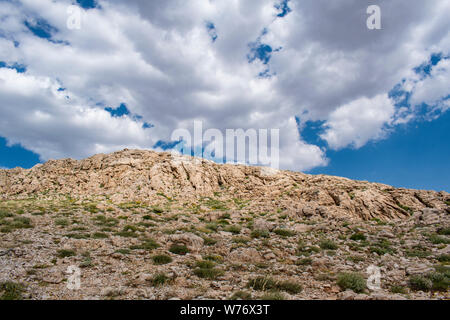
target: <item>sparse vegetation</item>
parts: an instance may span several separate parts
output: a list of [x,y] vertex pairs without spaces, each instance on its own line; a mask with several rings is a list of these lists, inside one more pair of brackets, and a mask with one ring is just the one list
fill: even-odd
[[209,279],[209,280],[213,280],[220,276],[224,274],[225,273],[221,270],[214,268],[198,268],[194,270],[194,274],[200,278]]
[[259,298],[260,300],[273,301],[280,300],[284,300],[286,299],[284,295],[281,292],[277,291],[272,291],[267,293],[266,293]]
[[365,237],[364,233],[360,232],[356,232],[350,236],[350,239],[356,241],[362,241],[366,240],[366,235]]
[[407,288],[403,286],[399,285],[395,285],[391,286],[390,290],[392,293],[399,294],[407,294],[408,292]]
[[418,291],[428,291],[432,288],[433,284],[433,282],[428,278],[424,276],[419,275],[415,275],[410,278],[408,283],[410,288],[413,290]]
[[[145,179],[160,179],[159,175],[148,175],[146,161],[142,166],[130,167],[130,175],[123,181],[116,177],[114,166],[104,168],[109,177],[98,177],[88,169],[73,187],[77,196],[60,194],[57,179],[48,179],[40,168],[20,172],[33,182],[37,171],[47,190],[23,194],[4,193],[0,203],[0,273],[12,282],[0,282],[0,299],[39,299],[66,295],[69,276],[64,271],[71,265],[82,268],[82,282],[94,289],[99,281],[103,286],[95,290],[70,291],[70,298],[84,298],[84,294],[101,298],[162,299],[178,298],[197,299],[292,299],[305,298],[334,299],[341,296],[336,287],[376,297],[370,290],[366,291],[365,270],[370,264],[382,267],[382,295],[387,298],[424,299],[445,299],[448,295],[450,256],[446,250],[450,239],[449,216],[441,195],[417,190],[412,193],[383,186],[324,177],[312,177],[289,172],[285,184],[272,184],[272,180],[253,175],[254,168],[243,169],[245,176],[225,175],[217,187],[206,191],[211,196],[206,198],[195,189],[189,189],[189,198],[178,184],[158,186],[141,181],[135,170]],[[401,215],[397,200],[414,207],[414,216]],[[13,172],[8,174],[14,192],[20,189]],[[171,179],[178,179],[176,172],[169,169],[160,171]],[[67,190],[71,187],[72,171],[66,176],[62,176]],[[227,170],[215,165],[207,170],[207,174]],[[102,183],[108,186],[96,194],[95,189]],[[135,179],[129,188],[125,184],[128,178]],[[352,202],[347,195],[348,190],[355,195]],[[273,192],[263,192],[265,188],[273,188]],[[416,193],[418,201],[409,201]],[[152,157],[149,166],[159,159]],[[407,272],[394,272],[399,267]],[[154,193],[165,191],[169,196]],[[322,193],[329,190],[330,198]],[[349,204],[356,209],[347,211]],[[428,271],[418,274],[422,267]],[[428,201],[433,208],[426,209]],[[10,272],[20,266],[19,272]],[[167,288],[148,289],[152,286]],[[371,198],[378,192],[380,197]],[[368,221],[360,218],[372,217]]]
[[299,242],[297,249],[297,255],[300,256],[305,256],[307,257],[315,253],[317,253],[321,251],[321,250],[319,247],[307,245],[302,242]]
[[252,298],[252,294],[244,291],[237,291],[239,292],[235,292],[230,298],[230,300],[251,300]]
[[151,285],[156,287],[158,286],[162,286],[168,283],[170,279],[166,274],[162,273],[157,273],[151,280]]
[[1,282],[0,285],[0,300],[22,300],[23,298],[23,294],[25,290],[22,284],[17,283],[9,281],[5,282]]
[[75,256],[76,254],[77,253],[73,250],[67,249],[62,249],[57,251],[57,255],[59,258],[63,258]]
[[145,239],[141,244],[137,245],[130,246],[130,249],[133,250],[146,250],[150,251],[160,247],[160,246],[157,242],[152,239]]
[[253,230],[251,233],[251,237],[254,238],[268,238],[269,236],[269,232],[268,232],[264,230]]
[[450,244],[450,239],[446,238],[448,237],[437,235],[438,234],[434,234],[429,237],[429,241],[434,244]]
[[237,225],[231,225],[227,227],[226,226],[225,231],[230,232],[234,234],[239,234],[241,231],[241,227]]
[[336,284],[343,290],[351,289],[352,290],[357,293],[359,293],[363,292],[366,288],[366,281],[363,276],[357,273],[342,273],[338,275]]
[[249,287],[255,290],[260,291],[274,290],[285,291],[292,294],[296,294],[302,292],[302,286],[296,283],[288,281],[276,281],[269,277],[257,277],[249,281],[248,286]]
[[184,255],[188,253],[189,253],[189,249],[185,246],[187,245],[174,244],[170,247],[169,251],[172,253],[180,255]]
[[311,265],[311,264],[313,260],[310,258],[302,258],[304,259],[300,259],[296,261],[296,265]]
[[162,265],[170,263],[173,261],[171,257],[166,255],[157,255],[152,257],[153,262],[157,265]]
[[395,249],[391,247],[391,242],[385,239],[384,239],[372,244],[373,245],[369,247],[369,251],[373,253],[377,253],[379,255],[383,255],[387,253],[391,253],[390,254],[397,252],[396,251]]
[[334,250],[338,249],[338,245],[334,242],[331,240],[325,239],[321,241],[319,245],[321,249],[326,250]]
[[293,231],[285,229],[275,229],[273,232],[278,235],[284,237],[291,237],[295,235],[296,233]]

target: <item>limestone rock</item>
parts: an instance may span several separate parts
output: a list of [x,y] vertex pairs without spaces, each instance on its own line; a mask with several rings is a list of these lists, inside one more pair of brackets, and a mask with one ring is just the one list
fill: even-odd
[[176,234],[171,236],[170,239],[173,242],[179,244],[184,244],[190,250],[195,252],[200,250],[203,246],[204,242],[204,239],[200,237],[190,233],[186,233],[188,234]]

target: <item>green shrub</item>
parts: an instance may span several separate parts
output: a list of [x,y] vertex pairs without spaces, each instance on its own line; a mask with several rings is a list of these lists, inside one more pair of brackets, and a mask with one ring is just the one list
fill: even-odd
[[0,210],[0,219],[2,219],[8,217],[13,217],[13,214],[8,211]]
[[31,219],[26,217],[14,217],[13,220],[13,227],[17,229],[26,228],[32,228],[31,221]]
[[73,250],[66,249],[62,249],[57,251],[57,256],[60,258],[62,258],[74,256],[76,255],[76,252]]
[[414,257],[425,258],[431,255],[431,252],[429,251],[425,248],[420,246],[416,246],[415,248],[405,250],[405,252],[406,256],[410,257]]
[[440,236],[436,234],[434,234],[429,237],[429,241],[433,243],[434,244],[450,244],[450,239],[444,236]]
[[87,268],[93,266],[92,259],[89,252],[84,252],[82,255],[84,259],[83,260],[80,264],[80,267],[83,268]]
[[338,245],[334,242],[331,240],[325,239],[321,241],[319,245],[321,249],[326,250],[334,250],[338,249]]
[[254,238],[268,238],[269,236],[269,232],[264,230],[253,230],[251,233],[251,237]]
[[306,245],[302,242],[300,242],[297,249],[297,255],[300,256],[305,256],[307,257],[314,253],[317,253],[321,251],[321,250],[319,247]]
[[366,240],[366,236],[361,232],[356,232],[350,237],[350,239],[355,241],[359,241],[363,240],[362,241]]
[[142,243],[138,245],[134,245],[130,247],[130,249],[135,250],[146,250],[150,251],[160,247],[160,246],[157,242],[152,239],[147,239],[142,242]]
[[227,226],[225,229],[225,231],[235,234],[239,234],[241,231],[241,227],[237,225],[230,225],[232,226]]
[[138,234],[133,231],[125,230],[125,227],[124,230],[120,231],[121,232],[116,232],[115,235],[123,237],[133,238],[137,238],[138,236]]
[[260,300],[271,301],[284,300],[286,299],[284,295],[281,292],[277,291],[272,291],[263,295],[259,298]]
[[218,255],[206,255],[208,256],[204,256],[203,259],[206,260],[215,262],[219,263],[223,262],[224,258],[222,256]]
[[407,288],[403,286],[398,285],[395,285],[391,286],[390,290],[392,293],[399,294],[407,294],[408,292]]
[[131,253],[131,250],[126,248],[122,248],[124,249],[119,249],[114,252],[116,252],[121,254],[126,255]]
[[276,289],[287,292],[293,294],[297,294],[301,292],[302,290],[302,286],[299,284],[293,282],[287,281],[280,281],[282,282],[277,282],[276,287]]
[[56,219],[55,221],[55,225],[59,226],[63,226],[64,227],[69,225],[69,221],[66,219]]
[[255,290],[259,291],[278,290],[285,291],[289,293],[296,294],[302,291],[302,286],[296,283],[288,281],[276,281],[269,277],[257,277],[249,281],[247,286]]
[[296,261],[296,265],[311,265],[311,264],[313,260],[310,258],[302,258],[304,259],[300,259]]
[[442,227],[444,228],[440,228],[437,230],[437,234],[442,235],[450,235],[450,228],[448,227]]
[[437,260],[440,262],[446,263],[450,262],[450,254],[443,254],[439,256],[438,255]]
[[110,237],[107,234],[99,232],[97,232],[93,234],[92,237],[92,238],[97,239],[105,239]]
[[23,298],[24,288],[21,284],[9,281],[5,282],[0,283],[0,300],[22,300]]
[[252,279],[249,281],[247,286],[254,289],[255,290],[260,291],[264,291],[274,289],[276,286],[276,281],[269,277],[259,277]]
[[189,251],[189,250],[185,245],[173,244],[169,249],[170,252],[176,254],[180,255],[184,255],[190,252]]
[[160,214],[164,212],[164,210],[162,208],[158,207],[153,207],[152,210],[153,213]]
[[217,242],[218,241],[212,238],[207,237],[203,237],[204,243],[204,245],[211,246],[215,245]]
[[210,223],[205,226],[205,227],[210,230],[216,232],[218,231],[218,224],[216,223]]
[[228,209],[225,204],[225,203],[219,200],[211,199],[207,199],[209,200],[205,201],[205,205],[207,206],[211,209],[218,210],[228,210]]
[[406,211],[410,214],[413,214],[413,211],[410,207],[400,204],[397,205],[402,209]]
[[87,211],[91,213],[98,213],[100,211],[95,204],[92,204],[85,207],[86,212]]
[[365,258],[361,256],[355,255],[351,256],[350,256],[346,259],[355,263],[357,263],[365,260]]
[[173,261],[171,257],[166,255],[157,255],[152,257],[153,262],[157,265],[162,265],[170,263]]
[[93,218],[97,225],[108,227],[113,227],[118,225],[119,224],[119,220],[114,218],[107,218],[106,216],[100,215]]
[[196,263],[196,267],[203,269],[212,269],[215,265],[216,264],[212,261],[208,260],[203,260],[201,261],[197,261]]
[[366,288],[366,281],[363,276],[357,273],[342,273],[338,275],[337,280],[337,285],[343,290],[351,289],[352,290],[357,293],[359,293],[363,292]]
[[163,273],[158,273],[160,274],[156,274],[151,280],[151,284],[156,287],[158,286],[162,286],[167,283],[170,279],[170,278]]
[[246,244],[252,240],[246,237],[234,237],[232,240],[233,243],[242,244]]
[[449,288],[450,281],[450,277],[446,274],[437,272],[434,272],[427,275],[427,276],[432,282],[432,290],[436,291],[447,292]]
[[410,288],[415,291],[430,291],[433,286],[433,282],[428,278],[424,276],[418,275],[417,275],[410,277],[410,278],[408,283]]
[[376,242],[378,243],[371,244],[373,245],[369,247],[369,251],[373,253],[377,253],[379,255],[383,255],[387,253],[389,253],[391,254],[396,252],[396,250],[392,248],[391,249],[391,244],[388,240],[383,239],[383,240]]
[[295,235],[296,233],[293,231],[285,229],[275,229],[277,230],[272,231],[276,234],[283,237],[291,237]]
[[235,292],[230,298],[230,300],[251,300],[252,298],[252,297],[251,293],[246,292],[242,291],[237,291],[239,292]]
[[213,280],[220,276],[224,274],[225,273],[221,270],[213,268],[198,268],[194,270],[194,274],[200,278],[208,279]]

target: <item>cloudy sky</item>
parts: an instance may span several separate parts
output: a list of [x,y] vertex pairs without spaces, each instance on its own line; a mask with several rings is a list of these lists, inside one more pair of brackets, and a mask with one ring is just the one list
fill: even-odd
[[[127,148],[166,149],[170,145],[172,132],[178,128],[192,129],[194,120],[201,120],[205,129],[280,128],[280,168],[315,173],[324,173],[391,184],[396,186],[450,191],[449,148],[450,66],[450,6],[449,0],[338,0],[167,0],[163,1],[127,0],[0,0],[0,168],[30,167],[39,162],[57,158],[80,158]],[[377,4],[381,10],[381,30],[369,30],[366,25],[368,5]],[[72,4],[81,10],[80,28],[69,28],[76,12]]]

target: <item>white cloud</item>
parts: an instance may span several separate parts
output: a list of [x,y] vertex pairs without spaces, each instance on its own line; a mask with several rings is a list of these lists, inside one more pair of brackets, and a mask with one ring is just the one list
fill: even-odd
[[434,67],[430,73],[430,76],[418,81],[414,84],[412,89],[411,104],[416,105],[420,104],[423,102],[431,106],[434,106],[445,111],[450,107],[450,101],[449,99],[442,101],[450,95],[450,59],[443,59]]
[[[20,143],[25,147],[37,153],[45,160],[52,158],[60,158],[69,155],[79,158],[88,156],[94,153],[109,152],[128,146],[144,147],[150,148],[154,142],[149,135],[148,131],[142,128],[142,124],[125,117],[119,118],[112,118],[109,113],[103,110],[85,107],[85,101],[67,92],[58,92],[59,84],[49,78],[32,76],[25,74],[18,73],[14,70],[2,68],[0,72],[0,95],[1,99],[0,110],[2,116],[0,120],[0,135],[7,137],[10,143]],[[70,99],[65,98],[67,94],[71,95]]]
[[337,150],[349,146],[359,148],[366,144],[368,141],[383,138],[386,132],[382,129],[386,124],[390,124],[395,111],[392,101],[385,95],[379,95],[369,99],[365,97],[353,101],[345,105],[341,106],[331,113],[328,120],[325,125],[327,129],[321,137],[326,140],[331,148]]
[[[24,63],[27,67],[27,74],[17,74],[14,70],[0,69],[0,109],[2,113],[0,135],[23,145],[46,159],[53,157],[79,157],[126,147],[150,148],[158,139],[167,140],[175,128],[191,128],[195,119],[202,119],[206,128],[281,128],[282,168],[303,170],[327,163],[324,150],[300,140],[294,118],[298,114],[304,120],[326,120],[328,128],[324,136],[332,148],[338,149],[350,145],[360,147],[370,140],[382,138],[384,125],[391,123],[394,110],[385,94],[403,78],[410,76],[411,69],[429,58],[430,53],[448,50],[450,41],[447,14],[450,5],[445,0],[381,1],[384,30],[370,32],[365,25],[367,1],[344,0],[335,5],[323,0],[289,1],[292,12],[283,18],[277,18],[273,0],[229,1],[188,1],[170,0],[159,3],[152,1],[100,1],[102,9],[84,11],[81,30],[66,29],[67,8],[73,1],[24,0],[14,2],[0,2],[1,33],[7,38],[0,38],[0,61]],[[25,19],[41,17],[59,29],[54,39],[69,41],[70,47],[33,36],[22,23]],[[273,54],[268,66],[257,60],[248,64],[249,43],[260,37],[261,42],[282,50]],[[143,116],[143,121],[155,124],[154,128],[143,130],[142,125],[129,118],[113,118],[99,106],[99,102],[114,108],[124,101],[132,112]],[[448,70],[428,85],[436,90],[435,97],[445,92],[444,84],[448,76]],[[425,81],[415,94],[418,99],[435,99]],[[207,21],[214,23],[218,37],[213,43],[205,27]],[[275,75],[270,78],[257,78],[267,68]],[[66,92],[57,92],[58,85],[68,88]],[[21,44],[16,47],[11,39]]]
[[291,118],[283,123],[283,131],[285,136],[281,136],[281,140],[286,141],[280,149],[280,168],[289,168],[293,170],[303,171],[311,169],[318,166],[325,166],[329,163],[324,151],[317,146],[306,143],[300,140],[300,137],[298,131],[297,124],[294,118]]

